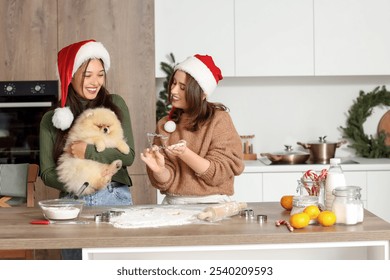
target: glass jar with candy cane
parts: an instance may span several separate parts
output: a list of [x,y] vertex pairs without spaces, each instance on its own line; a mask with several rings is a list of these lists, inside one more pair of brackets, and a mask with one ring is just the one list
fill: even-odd
[[325,204],[325,182],[327,174],[327,169],[323,169],[319,174],[312,170],[307,170],[303,175],[298,181],[297,194],[300,196],[308,195],[310,196],[314,196],[318,197],[318,204],[321,210],[324,210]]

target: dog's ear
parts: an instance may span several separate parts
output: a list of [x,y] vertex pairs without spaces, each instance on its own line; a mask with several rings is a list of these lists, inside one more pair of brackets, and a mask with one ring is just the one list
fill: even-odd
[[89,118],[87,117],[92,117],[94,114],[92,110],[90,110],[90,111],[86,113],[86,117]]

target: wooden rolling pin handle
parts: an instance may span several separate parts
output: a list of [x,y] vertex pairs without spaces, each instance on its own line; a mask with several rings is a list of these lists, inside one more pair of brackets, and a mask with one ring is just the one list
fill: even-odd
[[202,213],[198,214],[198,218],[202,220],[214,221],[218,220],[235,215],[239,214],[239,212],[243,209],[247,207],[246,203],[229,202],[227,203],[219,204],[219,205],[206,208]]
[[198,213],[198,218],[202,220],[205,220],[213,217],[213,215],[210,211],[207,211],[203,212],[199,214]]

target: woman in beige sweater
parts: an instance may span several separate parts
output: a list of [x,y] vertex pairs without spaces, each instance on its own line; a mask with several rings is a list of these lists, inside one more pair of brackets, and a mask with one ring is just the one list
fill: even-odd
[[141,153],[141,159],[146,163],[148,175],[153,186],[159,189],[161,193],[166,195],[163,203],[170,204],[205,203],[217,203],[229,201],[234,192],[234,176],[240,175],[244,169],[242,146],[241,140],[235,128],[227,109],[223,104],[210,102],[206,99],[215,89],[219,81],[223,79],[220,69],[215,65],[211,56],[205,55],[195,55],[178,64],[175,68],[168,87],[170,89],[169,100],[172,105],[172,109],[169,115],[163,118],[158,122],[154,139],[154,145]]

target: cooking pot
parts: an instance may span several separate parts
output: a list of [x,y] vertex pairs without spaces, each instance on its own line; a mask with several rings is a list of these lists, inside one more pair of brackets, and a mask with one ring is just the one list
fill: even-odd
[[319,140],[315,142],[308,143],[304,143],[298,142],[297,143],[306,149],[310,149],[310,157],[309,162],[312,163],[325,164],[329,163],[331,158],[334,158],[336,150],[336,148],[340,147],[341,145],[346,143],[347,141],[344,140],[339,142],[327,142],[326,137],[326,136],[322,137],[319,137]]
[[266,157],[274,164],[302,164],[306,162],[309,159],[310,155],[309,153],[300,151],[293,151],[292,147],[288,145],[285,145],[285,149],[283,152],[277,153],[262,153],[259,155]]

